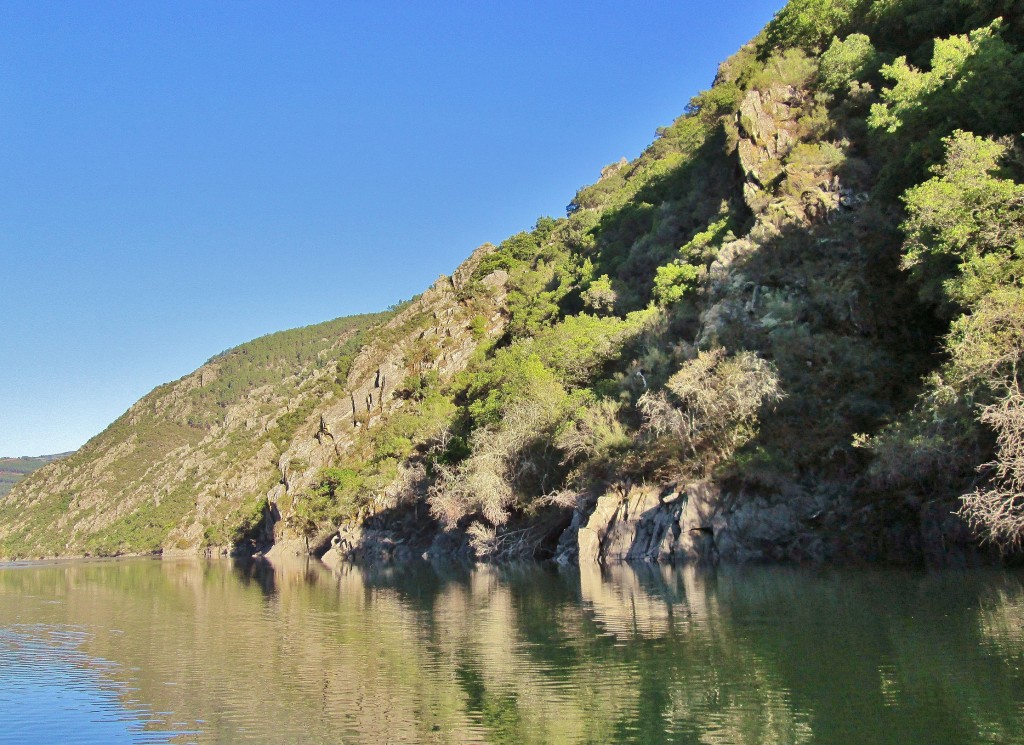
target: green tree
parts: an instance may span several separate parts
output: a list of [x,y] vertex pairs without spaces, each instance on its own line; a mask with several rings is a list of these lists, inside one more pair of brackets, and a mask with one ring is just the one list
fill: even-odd
[[795,46],[810,51],[820,50],[829,40],[846,28],[867,3],[863,0],[790,0],[767,26],[765,35],[766,47],[772,50]]
[[582,298],[586,307],[597,313],[613,313],[618,296],[612,285],[610,278],[607,274],[603,274],[590,282],[589,286],[582,294]]
[[364,479],[355,469],[337,467],[322,470],[318,483],[306,494],[296,500],[291,520],[293,527],[307,539],[317,534],[325,523],[352,515],[365,500],[363,492]]
[[935,40],[930,69],[922,70],[910,65],[904,56],[881,68],[881,73],[893,83],[881,91],[882,101],[872,105],[867,124],[883,135],[882,140],[890,154],[887,177],[898,190],[918,180],[926,167],[940,160],[943,152],[942,139],[958,128],[984,135],[1006,135],[1019,133],[1022,122],[1018,101],[1024,99],[1024,57],[1000,37],[1002,22],[998,20],[966,34]]
[[976,136],[968,132],[958,131],[944,139],[946,160],[932,169],[935,175],[926,182],[907,191],[904,198],[909,216],[903,225],[906,236],[903,264],[920,284],[922,295],[931,302],[952,301],[962,307],[971,306],[998,287],[1019,284],[1024,277],[1024,186],[998,175],[998,163],[1006,152],[1007,144]]
[[678,261],[657,268],[654,282],[653,296],[662,306],[676,303],[689,293],[696,289],[703,274],[700,268]]

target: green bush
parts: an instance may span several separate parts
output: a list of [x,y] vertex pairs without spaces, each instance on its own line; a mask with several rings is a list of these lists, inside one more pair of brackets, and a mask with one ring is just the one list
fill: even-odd
[[876,64],[877,54],[868,36],[863,34],[852,34],[841,41],[837,38],[833,38],[831,45],[820,57],[818,71],[819,85],[826,90],[836,92],[845,91],[851,83],[862,78]]
[[774,85],[785,85],[801,88],[805,87],[817,72],[817,66],[815,60],[799,49],[791,48],[772,55],[765,63],[763,68],[751,77],[750,86],[755,89],[764,90]]
[[933,168],[935,177],[907,191],[904,198],[909,216],[902,226],[906,234],[903,263],[921,287],[922,296],[930,302],[970,306],[998,287],[1016,284],[1024,279],[1024,186],[997,175],[999,162],[1006,152],[1007,145],[966,132],[958,131],[943,140],[946,150],[945,162]]
[[766,28],[763,48],[770,50],[796,46],[809,51],[819,50],[832,38],[849,26],[863,11],[870,3],[865,0],[790,0],[776,15]]
[[671,264],[658,268],[654,282],[653,296],[657,302],[663,305],[668,305],[676,303],[689,293],[693,292],[698,287],[700,280],[705,273],[702,268],[676,261]]

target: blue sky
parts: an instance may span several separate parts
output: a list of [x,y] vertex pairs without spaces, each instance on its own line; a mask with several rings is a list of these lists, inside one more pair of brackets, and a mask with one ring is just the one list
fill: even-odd
[[768,22],[783,0],[696,0],[692,2],[210,2],[60,2],[4,0],[0,13],[0,455],[42,454],[77,448],[153,387],[186,374],[220,351],[265,333],[382,308],[420,292],[440,274],[450,273],[475,246],[529,228],[541,214],[559,216],[578,188],[594,181],[605,163],[636,156],[713,78],[717,65]]

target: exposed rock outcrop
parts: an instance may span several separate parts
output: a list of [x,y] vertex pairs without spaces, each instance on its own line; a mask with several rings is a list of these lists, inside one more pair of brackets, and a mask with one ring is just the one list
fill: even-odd
[[[366,431],[375,428],[407,403],[397,392],[408,374],[433,372],[446,381],[462,370],[479,342],[502,334],[506,320],[502,309],[507,273],[500,271],[482,279],[488,293],[471,304],[458,292],[493,246],[485,245],[473,253],[451,278],[444,277],[385,323],[374,326],[374,316],[343,319],[266,338],[264,346],[253,352],[254,342],[220,355],[181,380],[156,388],[77,453],[36,473],[20,485],[17,497],[24,509],[12,510],[0,524],[0,540],[14,556],[116,555],[129,551],[180,553],[223,553],[238,541],[237,526],[248,520],[250,549],[267,550],[273,542],[294,542],[299,536],[288,527],[288,517],[322,468],[340,461]],[[268,382],[212,392],[228,364]],[[371,326],[375,330],[352,360],[344,380],[336,379],[339,362],[362,330]],[[298,360],[287,352],[291,340],[274,347],[274,337],[290,339],[305,333],[316,353]],[[389,495],[376,495],[370,514],[388,506]],[[249,513],[261,506],[270,523]],[[53,515],[42,523],[39,515]]]
[[767,196],[783,173],[783,161],[799,139],[799,121],[804,97],[801,91],[790,85],[774,85],[764,91],[752,90],[744,98],[737,118],[741,137],[738,146],[739,160],[747,180],[744,186],[744,196],[749,206],[757,212],[767,204]]
[[811,498],[791,499],[773,505],[762,499],[732,499],[711,482],[697,481],[666,490],[644,487],[633,488],[622,494],[613,493],[601,495],[588,506],[577,510],[572,523],[560,541],[558,560],[564,563],[577,561],[581,564],[596,562],[636,561],[672,563],[713,563],[720,560],[744,562],[786,559],[812,561],[825,559],[824,546],[814,523],[814,516],[821,513],[821,503]]
[[[406,399],[398,395],[402,382],[412,375],[435,373],[440,381],[447,381],[463,369],[482,338],[470,326],[475,317],[484,317],[483,338],[493,338],[503,333],[506,320],[502,308],[508,274],[500,270],[481,278],[489,293],[470,307],[461,301],[458,288],[466,283],[481,259],[493,250],[493,246],[484,246],[476,250],[456,271],[451,278],[441,277],[421,296],[377,331],[374,339],[363,348],[352,364],[346,384],[348,395],[325,401],[298,431],[280,457],[281,464],[290,464],[287,473],[281,468],[287,503],[275,532],[275,540],[294,538],[287,520],[296,502],[315,483],[322,469],[338,462],[357,445],[367,432],[381,426],[392,415],[407,405]],[[415,489],[408,481],[416,481],[407,468],[401,468],[396,483],[374,495],[372,505],[358,517],[362,523],[382,512],[396,507],[407,487]],[[367,555],[388,553],[387,546],[382,544],[380,551],[365,549]],[[349,538],[349,543],[354,546],[362,539]]]

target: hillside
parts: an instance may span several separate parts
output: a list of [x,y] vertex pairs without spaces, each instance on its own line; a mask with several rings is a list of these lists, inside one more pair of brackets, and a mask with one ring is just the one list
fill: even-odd
[[244,527],[270,485],[276,482],[274,456],[276,443],[289,439],[317,400],[336,395],[366,329],[391,315],[383,314],[343,319],[264,337],[223,353],[181,380],[155,389],[74,454],[31,476],[0,504],[0,553],[11,555],[109,554],[152,551],[167,546],[184,521],[199,520],[213,537],[226,524]]
[[792,0],[760,35],[720,66],[711,88],[695,97],[639,158],[606,166],[597,182],[578,191],[562,218],[540,218],[533,229],[477,250],[463,266],[395,314],[338,321],[245,344],[177,382],[154,391],[72,457],[34,473],[0,505],[0,555],[107,554],[154,550],[325,551],[328,559],[462,553],[486,560],[526,556],[589,559],[978,561],[1016,552],[1024,535],[1021,373],[1024,344],[1024,158],[1019,137],[1024,128],[1024,7],[1011,0]]
[[0,457],[0,498],[4,497],[13,487],[17,483],[27,475],[51,462],[70,455],[70,452],[52,455],[11,457]]

